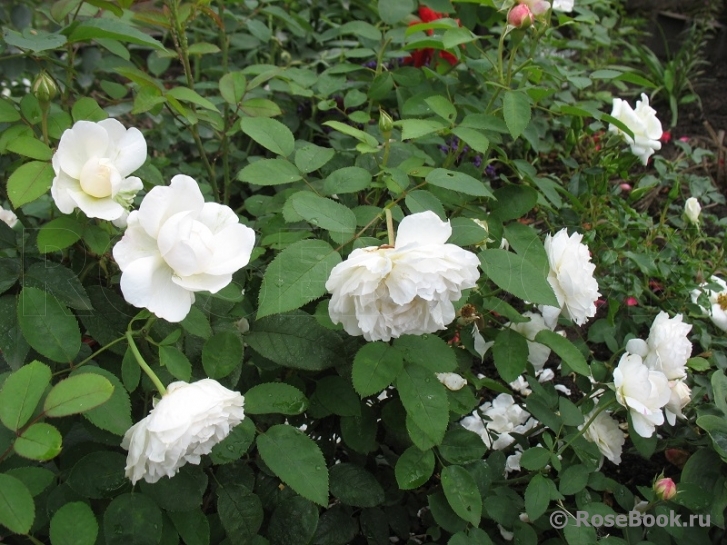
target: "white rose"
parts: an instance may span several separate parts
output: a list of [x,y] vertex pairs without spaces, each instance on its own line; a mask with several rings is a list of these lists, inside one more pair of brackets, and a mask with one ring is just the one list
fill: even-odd
[[574,0],[553,0],[553,9],[557,11],[571,12],[574,8]]
[[695,225],[699,226],[699,218],[701,211],[701,206],[698,200],[694,197],[690,197],[685,203],[684,212],[689,221]]
[[687,335],[691,330],[692,326],[682,322],[682,315],[678,314],[671,320],[666,312],[660,312],[654,320],[651,327],[649,336],[647,340],[648,352],[644,359],[644,364],[651,369],[661,371],[670,381],[686,377],[686,363],[692,353],[692,343],[688,340]]
[[195,180],[185,175],[176,175],[168,187],[155,187],[145,197],[138,211],[131,212],[128,218],[128,227],[123,237],[114,247],[113,254],[122,272],[120,286],[126,301],[135,306],[146,308],[158,316],[170,322],[179,322],[186,317],[195,298],[194,292],[205,291],[216,293],[231,282],[232,274],[248,263],[256,236],[252,229],[239,223],[238,217],[229,207],[215,203],[206,203]]
[[145,163],[147,155],[146,141],[137,128],[126,129],[119,121],[111,118],[99,122],[79,121],[62,134],[57,150],[52,159],[55,176],[51,189],[52,196],[61,213],[69,214],[78,207],[89,217],[115,221],[130,207],[137,192],[143,187],[140,179],[129,175]]
[[649,106],[649,100],[647,95],[642,93],[641,101],[637,101],[635,110],[625,101],[616,97],[613,101],[613,107],[611,115],[627,126],[635,134],[633,138],[614,125],[609,125],[609,131],[622,136],[630,146],[632,153],[640,158],[642,163],[646,165],[650,156],[656,151],[661,149],[660,139],[663,133],[661,123],[656,116],[656,111]]
[[650,370],[643,362],[641,357],[635,354],[625,353],[621,358],[618,366],[614,371],[614,383],[616,390],[617,401],[630,411],[634,428],[634,432],[643,437],[649,437],[653,434],[656,425],[661,425],[664,421],[664,416],[661,409],[669,402],[671,395],[667,377],[660,371]]
[[17,223],[18,219],[14,212],[10,210],[0,207],[0,220],[7,224],[12,229]]
[[569,236],[565,227],[554,236],[546,235],[544,246],[548,257],[550,269],[548,276],[548,281],[553,289],[560,307],[541,306],[541,311],[546,324],[551,330],[556,326],[558,314],[562,313],[579,325],[584,325],[589,318],[595,316],[596,310],[595,302],[600,295],[597,282],[593,275],[596,266],[591,261],[590,253],[588,247],[581,243],[582,235],[578,233]]
[[691,400],[691,391],[688,385],[680,379],[675,381],[669,381],[669,385],[671,394],[669,401],[665,407],[665,413],[667,421],[672,425],[675,425],[676,421],[676,417],[683,418],[682,410]]
[[342,323],[345,330],[352,335],[363,335],[367,341],[387,341],[405,334],[425,334],[444,329],[456,317],[452,302],[462,297],[462,290],[474,287],[479,277],[479,261],[476,255],[455,245],[445,243],[451,234],[450,224],[441,220],[434,212],[427,211],[406,216],[400,224],[394,246],[370,247],[354,250],[345,261],[333,268],[325,287],[332,295],[329,306],[329,313],[333,323]]
[[167,392],[155,405],[150,414],[127,431],[120,445],[128,451],[126,469],[126,476],[134,483],[143,478],[147,482],[154,483],[164,476],[173,477],[185,463],[200,464],[200,456],[208,454],[216,444],[223,440],[244,417],[244,398],[240,393],[229,390],[213,379],[205,379],[194,383],[174,382],[167,387]]
[[709,283],[720,285],[720,291],[714,291],[706,289],[707,283],[702,283],[699,289],[691,291],[691,301],[697,305],[699,297],[703,291],[707,293],[710,306],[709,308],[701,307],[703,311],[709,315],[715,325],[722,330],[727,332],[727,282],[716,276],[712,276]]
[[551,349],[542,344],[534,342],[535,337],[541,330],[552,330],[546,324],[542,315],[532,312],[526,312],[522,315],[531,320],[527,322],[509,323],[505,327],[509,327],[528,339],[527,343],[528,347],[528,360],[533,366],[536,373],[542,370],[550,355]]
[[452,391],[459,391],[467,384],[467,380],[458,374],[454,373],[436,373],[437,379],[448,389]]
[[[510,433],[524,434],[535,426],[537,422],[530,414],[514,401],[513,397],[508,394],[500,394],[491,402],[484,403],[472,416],[478,417],[481,413],[485,433],[479,433],[486,445],[493,450],[501,450],[512,444],[516,440]],[[496,434],[494,441],[490,434]],[[473,424],[469,420],[467,424]]]
[[[621,462],[622,449],[625,442],[625,435],[620,429],[617,421],[610,416],[607,410],[597,416],[584,433],[586,439],[596,444],[602,454],[612,462],[619,465]],[[587,423],[593,415],[593,411],[584,417]],[[583,429],[585,423],[578,428]]]

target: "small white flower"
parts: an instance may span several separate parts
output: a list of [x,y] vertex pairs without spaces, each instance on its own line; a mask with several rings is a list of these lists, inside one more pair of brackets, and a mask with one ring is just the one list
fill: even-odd
[[708,294],[709,308],[701,307],[703,311],[709,315],[715,325],[722,330],[727,332],[727,282],[716,276],[712,276],[709,283],[719,285],[721,289],[717,291],[706,289],[707,283],[702,283],[699,288],[691,291],[691,301],[697,305],[699,296],[704,292]]
[[557,11],[569,12],[573,11],[574,7],[574,0],[553,0],[553,9]]
[[134,484],[142,478],[149,483],[154,483],[164,476],[173,477],[185,463],[199,464],[202,455],[209,454],[213,447],[227,436],[233,428],[244,419],[244,398],[240,393],[229,390],[213,379],[205,379],[194,383],[174,382],[167,387],[167,393],[155,405],[150,414],[129,429],[122,440],[121,446],[128,451],[125,474]]
[[69,214],[79,207],[88,217],[109,220],[117,220],[129,209],[137,192],[143,187],[141,179],[129,175],[144,164],[148,155],[145,139],[137,128],[126,129],[119,121],[111,118],[99,122],[79,121],[62,134],[57,150],[52,159],[55,176],[51,189],[52,196],[61,213]]
[[624,100],[617,98],[613,99],[613,107],[611,116],[617,119],[627,126],[634,133],[634,139],[611,123],[608,131],[622,136],[630,146],[633,154],[639,157],[642,163],[646,165],[650,156],[656,151],[661,149],[660,139],[663,133],[661,123],[656,116],[656,111],[649,106],[649,100],[647,95],[642,93],[641,101],[637,101],[635,110]]
[[664,416],[661,409],[669,402],[671,395],[667,377],[660,371],[651,370],[645,365],[639,355],[626,353],[621,358],[618,366],[614,371],[614,385],[616,389],[616,396],[619,403],[630,411],[634,428],[634,432],[643,437],[650,437],[655,432],[655,426],[663,424]]
[[699,227],[699,218],[701,211],[701,206],[698,200],[694,197],[690,197],[685,203],[684,212],[688,220],[695,225]]
[[[599,413],[599,414],[586,430],[584,433],[586,439],[596,444],[603,455],[615,464],[621,464],[622,447],[625,441],[625,435],[620,429],[617,421],[612,418],[607,411]],[[593,411],[584,417],[587,423],[593,415]],[[582,429],[585,423],[578,427]]]
[[195,298],[194,292],[205,291],[216,293],[231,282],[233,273],[246,265],[249,261],[255,238],[254,230],[239,223],[238,217],[229,207],[215,203],[206,203],[195,180],[185,175],[176,175],[168,187],[159,186],[152,189],[145,197],[138,211],[131,212],[128,218],[128,227],[123,237],[114,247],[113,254],[122,272],[120,286],[125,299],[134,306],[145,308],[169,322],[179,322],[186,317]]
[[548,280],[556,295],[560,308],[548,306],[541,306],[541,311],[546,325],[551,329],[555,327],[558,316],[561,312],[578,325],[584,325],[588,319],[596,314],[596,301],[600,295],[597,282],[593,275],[596,266],[591,261],[590,253],[588,247],[581,243],[583,236],[577,232],[570,236],[565,228],[552,236],[547,234],[544,245],[548,257],[550,269],[548,276]]
[[17,223],[18,219],[14,212],[10,210],[0,207],[0,220],[7,224],[12,229]]
[[519,471],[521,470],[520,461],[523,453],[522,449],[520,445],[516,445],[514,453],[506,458],[505,475],[510,474],[508,473]]
[[448,389],[452,391],[456,391],[460,390],[467,384],[467,380],[458,374],[454,373],[436,373],[437,379]]
[[676,380],[674,381],[669,381],[669,386],[671,394],[669,401],[665,407],[664,411],[667,420],[671,425],[675,425],[677,417],[684,418],[682,410],[691,400],[691,391],[688,385],[682,380]]
[[510,388],[520,393],[521,395],[526,397],[532,393],[532,391],[529,387],[529,384],[523,375],[519,375],[514,381],[509,383]]
[[[487,402],[469,416],[462,419],[460,423],[465,428],[478,434],[486,445],[493,450],[501,450],[512,444],[515,440],[511,433],[523,434],[537,425],[537,421],[519,405],[515,403],[513,397],[508,394],[500,394],[491,402]],[[491,432],[497,436],[494,440],[490,437]]]
[[528,339],[527,343],[528,347],[528,361],[532,364],[535,371],[537,372],[541,370],[548,359],[552,350],[543,344],[534,342],[535,337],[541,330],[552,330],[546,324],[542,315],[532,312],[526,312],[522,315],[531,320],[527,322],[509,323],[505,326],[509,327]]
[[670,318],[666,312],[660,312],[652,324],[647,342],[648,352],[644,359],[644,364],[651,369],[661,371],[670,381],[686,377],[686,363],[692,353],[692,344],[686,336],[691,331],[692,325],[683,323],[681,314],[677,314],[674,318]]
[[363,335],[367,341],[387,341],[405,334],[423,334],[445,329],[456,317],[452,302],[462,297],[462,290],[474,287],[479,277],[479,261],[476,255],[455,245],[446,243],[452,232],[450,224],[441,220],[434,212],[427,211],[406,216],[400,224],[394,246],[370,247],[354,250],[345,261],[333,268],[325,287],[332,295],[329,306],[329,313],[333,323],[342,323],[345,331],[351,335]]

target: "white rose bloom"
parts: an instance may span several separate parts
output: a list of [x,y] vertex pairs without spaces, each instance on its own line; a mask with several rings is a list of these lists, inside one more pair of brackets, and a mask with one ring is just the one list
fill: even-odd
[[699,226],[699,218],[701,211],[701,206],[698,200],[694,197],[690,197],[685,203],[684,212],[689,221],[695,225]]
[[467,380],[458,374],[454,373],[436,373],[437,379],[448,389],[452,391],[456,391],[460,390],[467,384]]
[[146,308],[158,316],[170,322],[179,322],[186,317],[195,298],[194,292],[205,291],[216,293],[231,282],[232,274],[248,263],[256,236],[252,229],[239,223],[238,217],[229,207],[215,203],[206,203],[195,180],[185,175],[176,175],[168,187],[154,187],[145,197],[138,211],[131,212],[128,218],[128,227],[123,237],[114,247],[113,254],[122,272],[120,286],[126,301],[135,306]]
[[703,311],[709,315],[715,325],[722,330],[727,332],[727,282],[716,276],[710,277],[710,283],[720,285],[720,291],[714,291],[706,289],[707,283],[702,283],[699,289],[691,291],[691,301],[697,305],[699,296],[704,292],[708,294],[709,308],[701,307]]
[[541,370],[548,359],[552,350],[543,344],[534,342],[535,335],[543,330],[552,330],[546,324],[542,315],[532,312],[524,312],[523,317],[530,318],[530,322],[509,323],[505,327],[509,327],[528,339],[527,343],[529,352],[528,356],[528,360],[533,366],[536,373]]
[[12,229],[17,223],[18,219],[14,212],[10,210],[0,207],[0,220],[7,224]]
[[79,207],[88,217],[112,220],[120,218],[131,205],[136,194],[143,186],[140,179],[129,175],[144,164],[148,155],[145,139],[137,128],[126,129],[119,121],[111,118],[99,122],[79,121],[62,134],[57,150],[52,159],[55,176],[51,189],[52,196],[61,213],[69,214]]
[[591,261],[590,253],[587,245],[581,243],[582,235],[578,233],[569,236],[565,227],[554,236],[546,235],[544,246],[548,257],[550,269],[548,277],[548,281],[555,292],[560,308],[548,306],[541,306],[541,311],[546,325],[551,329],[555,327],[558,315],[562,313],[578,325],[584,325],[588,319],[596,314],[596,301],[600,295],[597,282],[593,275],[596,266]]
[[[508,394],[500,394],[491,402],[487,402],[469,416],[462,419],[460,423],[465,428],[478,434],[486,445],[493,450],[501,450],[512,444],[515,440],[510,433],[524,434],[535,426],[537,422],[530,414],[514,401],[513,397]],[[497,436],[494,440],[490,437],[491,433]]]
[[664,416],[661,409],[669,402],[671,395],[667,377],[660,371],[651,370],[645,365],[639,355],[626,353],[621,358],[618,366],[614,371],[614,383],[616,390],[617,401],[630,411],[634,428],[634,432],[643,437],[649,437],[653,434],[656,425],[661,425],[664,421]]
[[456,318],[452,302],[462,297],[462,290],[474,287],[479,277],[479,261],[476,255],[455,245],[445,243],[452,233],[450,224],[441,220],[434,212],[427,211],[406,216],[400,224],[394,246],[370,247],[354,250],[345,261],[333,268],[325,287],[332,295],[329,306],[329,313],[333,323],[342,323],[346,332],[352,335],[363,335],[367,341],[387,341],[405,334],[425,334],[444,329]]
[[634,139],[613,124],[609,125],[609,131],[622,136],[630,146],[632,153],[640,158],[642,164],[646,165],[650,156],[656,151],[661,149],[660,139],[663,133],[661,123],[656,116],[656,111],[649,106],[649,100],[647,95],[642,93],[641,101],[637,101],[635,110],[625,101],[616,97],[613,101],[613,107],[611,115],[626,125],[634,133]]
[[692,343],[688,340],[687,335],[691,330],[692,326],[682,322],[682,315],[678,314],[671,320],[666,312],[660,312],[652,324],[649,336],[647,340],[648,352],[644,359],[644,364],[651,369],[660,371],[670,380],[680,379],[686,377],[686,363],[692,353]]
[[671,394],[669,401],[664,409],[666,418],[670,425],[675,425],[677,417],[684,418],[682,410],[691,400],[691,391],[688,385],[681,380],[677,380],[673,381],[669,381],[669,385]]
[[[586,430],[584,433],[586,439],[596,444],[602,454],[612,462],[620,465],[623,445],[625,441],[625,435],[620,429],[617,421],[610,416],[607,410],[599,414]],[[587,423],[593,415],[593,411],[584,417]],[[582,429],[585,423],[578,427]]]
[[553,0],[553,9],[557,11],[571,12],[574,8],[574,0]]
[[155,405],[150,414],[127,431],[120,445],[128,451],[126,469],[126,476],[134,483],[143,478],[147,482],[154,483],[164,476],[173,477],[185,463],[200,464],[200,456],[208,454],[216,444],[223,440],[244,417],[244,398],[240,393],[229,390],[213,379],[204,379],[191,384],[180,382],[171,383],[167,388],[167,393]]

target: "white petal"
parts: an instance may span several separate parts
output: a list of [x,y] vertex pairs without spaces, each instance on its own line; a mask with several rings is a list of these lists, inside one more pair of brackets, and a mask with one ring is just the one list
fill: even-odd
[[62,134],[56,154],[58,158],[58,165],[72,178],[79,179],[81,170],[87,161],[93,157],[104,157],[109,143],[108,133],[96,123],[85,121],[77,121],[70,130],[69,128]]
[[162,224],[172,216],[180,212],[187,211],[200,212],[204,204],[204,200],[198,185],[194,179],[185,175],[177,175],[172,178],[170,186],[158,186],[154,188],[146,195],[139,209],[140,215],[139,222],[151,237],[156,237]]
[[401,248],[410,244],[444,244],[451,235],[452,230],[449,221],[442,221],[434,212],[428,211],[408,215],[402,220],[398,227],[395,241],[396,248]]
[[208,291],[211,293],[216,293],[229,284],[233,278],[231,274],[212,275],[214,274],[199,273],[199,274],[184,276],[173,276],[172,281],[176,284],[192,292],[203,291]]
[[127,177],[143,165],[147,157],[147,144],[141,132],[136,128],[132,127],[127,130],[120,122],[113,118],[109,118],[98,123],[101,126],[107,131],[115,148],[114,154],[109,156],[122,176]]
[[250,228],[239,223],[235,223],[224,228],[217,233],[214,239],[214,255],[205,272],[213,275],[228,274],[234,273],[249,263],[250,258],[255,242],[255,232]]
[[154,256],[161,257],[155,240],[147,235],[138,222],[138,211],[132,211],[127,218],[127,228],[121,240],[117,242],[113,249],[113,256],[122,272],[133,262],[139,259]]

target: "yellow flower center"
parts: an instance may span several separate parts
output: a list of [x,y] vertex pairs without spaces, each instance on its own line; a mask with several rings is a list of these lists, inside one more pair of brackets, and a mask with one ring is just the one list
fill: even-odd
[[727,293],[722,293],[718,295],[717,299],[717,303],[721,308],[722,310],[727,311]]

